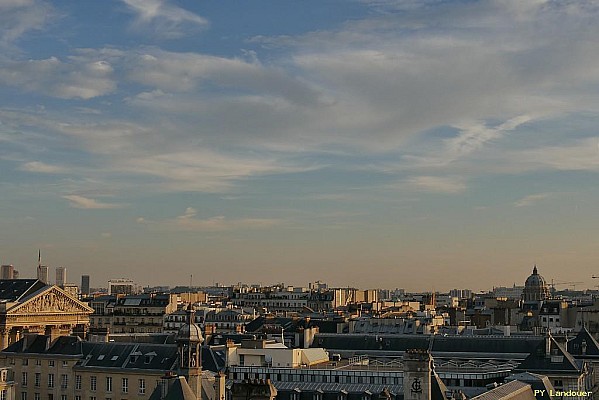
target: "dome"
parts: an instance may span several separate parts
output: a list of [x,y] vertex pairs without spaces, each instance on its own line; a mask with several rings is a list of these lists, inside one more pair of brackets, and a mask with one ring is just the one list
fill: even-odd
[[186,309],[187,315],[187,321],[179,330],[176,337],[176,341],[192,342],[201,343],[204,341],[202,334],[201,329],[195,322],[195,311],[190,306]]
[[535,264],[532,274],[526,279],[523,293],[523,297],[524,301],[539,301],[546,300],[549,296],[549,289],[547,284],[545,280],[539,273]]
[[542,287],[547,285],[545,280],[543,276],[539,275],[537,269],[536,264],[533,269],[533,273],[527,278],[525,283],[525,287]]

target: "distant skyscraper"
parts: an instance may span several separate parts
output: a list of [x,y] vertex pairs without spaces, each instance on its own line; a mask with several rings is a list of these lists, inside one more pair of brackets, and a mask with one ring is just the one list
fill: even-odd
[[13,265],[2,265],[0,275],[1,273],[0,279],[4,280],[9,279],[14,279],[14,269]]
[[56,285],[60,287],[64,287],[66,283],[66,276],[67,270],[66,272],[66,267],[57,267],[56,270]]
[[19,279],[19,271],[17,270],[13,270],[13,279]]
[[81,280],[81,294],[85,296],[89,295],[90,293],[90,276],[88,275],[82,275]]
[[37,274],[37,279],[46,284],[48,284],[49,279],[48,272],[48,267],[43,265],[38,265]]
[[48,267],[41,264],[41,250],[38,250],[38,260],[37,275],[37,279],[46,284],[48,284],[49,279],[48,272]]

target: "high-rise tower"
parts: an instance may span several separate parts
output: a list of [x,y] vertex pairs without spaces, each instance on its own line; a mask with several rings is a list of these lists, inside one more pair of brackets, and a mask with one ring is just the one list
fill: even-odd
[[66,267],[57,267],[56,270],[56,285],[62,288],[64,287],[67,281],[66,275],[67,271],[66,272]]
[[37,275],[37,279],[46,284],[48,284],[49,280],[48,271],[48,267],[41,264],[41,250],[38,250],[38,260]]

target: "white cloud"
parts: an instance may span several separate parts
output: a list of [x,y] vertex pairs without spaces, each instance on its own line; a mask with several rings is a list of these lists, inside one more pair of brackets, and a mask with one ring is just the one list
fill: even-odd
[[172,39],[191,34],[195,28],[203,28],[207,26],[208,22],[205,18],[172,4],[166,0],[122,0],[137,16],[134,26],[147,32],[150,28],[152,33],[156,36],[167,39]]
[[5,46],[10,45],[28,31],[42,29],[47,21],[54,15],[53,9],[46,1],[28,0],[4,0],[0,2],[0,45]]
[[108,62],[101,60],[87,60],[77,57],[71,58],[68,62],[64,62],[55,57],[51,57],[47,59],[20,61],[6,61],[0,62],[0,82],[9,85],[19,87],[26,91],[32,91],[59,98],[70,99],[88,99],[108,94],[115,90],[116,83],[112,76],[113,68]]
[[[229,58],[193,53],[177,53],[153,49],[144,54],[135,54],[127,57],[126,62],[129,73],[129,79],[162,91],[189,92],[198,90],[203,83],[209,82],[234,91],[238,94],[257,93],[261,95],[272,95],[287,99],[289,102],[301,105],[317,105],[319,101],[319,93],[310,85],[303,81],[292,76],[282,68],[262,65],[256,58],[245,60],[238,58]],[[141,94],[146,101],[150,94],[158,95],[162,92],[156,92]]]
[[67,195],[62,197],[69,201],[71,207],[75,208],[86,209],[111,209],[120,208],[123,206],[119,204],[109,203],[105,203],[89,198],[83,196],[75,195]]

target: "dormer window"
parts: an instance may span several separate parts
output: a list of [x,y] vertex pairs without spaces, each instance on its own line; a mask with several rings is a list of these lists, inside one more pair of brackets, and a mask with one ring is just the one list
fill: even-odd
[[142,353],[138,351],[136,351],[130,354],[130,362],[133,363],[137,362],[138,358],[138,357],[142,355]]
[[150,364],[155,356],[158,355],[154,352],[149,352],[151,353],[147,353],[144,357],[144,363],[146,364]]

